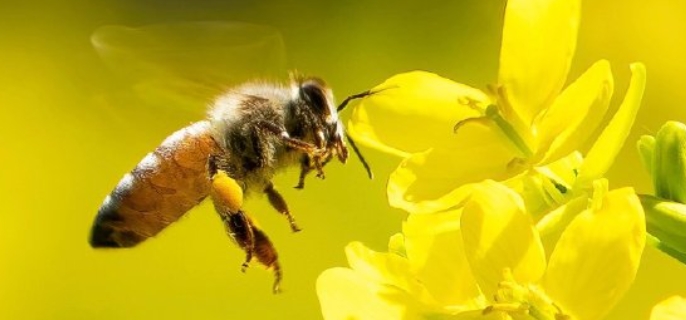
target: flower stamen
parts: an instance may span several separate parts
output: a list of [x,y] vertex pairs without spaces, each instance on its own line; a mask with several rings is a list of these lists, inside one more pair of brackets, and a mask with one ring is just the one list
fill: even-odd
[[571,317],[563,313],[562,309],[549,298],[543,292],[533,285],[522,285],[516,282],[510,268],[503,269],[503,280],[498,285],[498,289],[494,296],[495,303],[483,309],[481,314],[485,315],[494,312],[501,312],[511,316],[519,315],[517,316],[526,315],[537,320],[569,320]]

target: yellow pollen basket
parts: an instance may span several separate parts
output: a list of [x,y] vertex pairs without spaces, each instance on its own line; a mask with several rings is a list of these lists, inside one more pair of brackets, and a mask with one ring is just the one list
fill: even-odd
[[231,212],[238,212],[243,204],[243,191],[240,185],[235,180],[231,178],[223,171],[219,170],[213,178],[212,187],[213,198],[218,200],[221,206],[226,208]]

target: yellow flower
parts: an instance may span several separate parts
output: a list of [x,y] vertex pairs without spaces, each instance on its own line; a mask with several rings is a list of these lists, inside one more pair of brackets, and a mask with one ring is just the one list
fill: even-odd
[[686,319],[686,299],[682,297],[678,296],[673,296],[661,302],[654,307],[651,313],[650,320],[681,320]]
[[[575,48],[579,16],[580,0],[510,0],[506,9],[497,85],[489,93],[425,72],[418,71],[396,75],[372,90],[379,92],[364,99],[354,109],[348,129],[351,135],[362,143],[405,158],[390,177],[387,191],[390,205],[412,212],[438,212],[456,207],[469,193],[469,185],[487,179],[503,181],[564,158],[579,148],[601,122],[613,91],[613,80],[608,61],[598,61],[576,80],[563,90]],[[645,79],[645,68],[639,63],[631,65],[633,76],[626,96],[619,110],[588,153],[575,181],[577,189],[588,187],[608,169],[628,134],[641,101]]]
[[530,319],[600,319],[613,307],[631,284],[637,271],[645,241],[645,222],[640,202],[631,188],[596,193],[591,206],[573,218],[547,260],[541,241],[529,215],[525,213],[521,196],[503,185],[489,180],[477,185],[474,192],[462,209],[427,215],[410,215],[403,227],[403,233],[391,237],[388,254],[375,252],[358,243],[351,243],[346,249],[350,268],[333,268],[322,273],[316,283],[324,319],[518,319],[525,315]]

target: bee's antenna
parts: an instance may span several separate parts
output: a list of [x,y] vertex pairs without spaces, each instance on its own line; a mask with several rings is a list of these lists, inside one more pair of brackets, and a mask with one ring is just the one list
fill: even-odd
[[337,108],[337,112],[340,112],[346,108],[348,103],[353,100],[366,97],[392,88],[397,88],[397,86],[391,86],[385,88],[379,89],[375,91],[369,90],[356,94],[352,95],[348,97],[344,100],[342,102]]
[[[352,95],[343,100],[341,104],[337,108],[337,112],[343,111],[347,106],[350,101],[357,99],[366,97],[377,93],[393,87],[389,87],[374,91],[370,90],[365,91],[357,94]],[[373,179],[373,174],[369,165],[359,150],[354,141],[350,135],[346,133],[346,138],[350,144],[353,150],[363,165],[370,179]]]
[[351,101],[355,99],[363,98],[370,95],[371,95],[377,92],[372,92],[371,90],[367,90],[367,91],[349,96],[337,107],[337,112],[340,112],[346,108],[347,104]]
[[350,144],[350,145],[367,172],[369,178],[373,180],[373,173],[369,165],[365,159],[362,155],[351,136],[350,135],[346,133],[346,138]]

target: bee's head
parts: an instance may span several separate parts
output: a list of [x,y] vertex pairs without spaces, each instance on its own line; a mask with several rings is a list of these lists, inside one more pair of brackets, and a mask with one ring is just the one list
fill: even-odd
[[342,163],[346,162],[348,155],[348,151],[343,138],[345,134],[343,125],[338,116],[332,91],[323,80],[314,77],[310,77],[299,80],[298,89],[299,97],[305,104],[309,110],[311,127],[314,137],[315,143],[318,147],[327,149],[331,154],[336,156]]
[[338,113],[344,109],[351,100],[365,97],[374,93],[368,91],[347,97],[338,107],[334,103],[334,98],[331,90],[324,81],[315,77],[299,78],[295,77],[295,85],[297,98],[306,106],[307,112],[301,117],[306,126],[305,130],[309,131],[313,138],[315,144],[320,148],[325,148],[328,154],[325,156],[328,158],[335,156],[344,164],[348,157],[348,150],[344,138],[345,137],[365,168],[369,177],[373,176],[370,168],[351,137],[345,132],[343,124],[340,119]]

